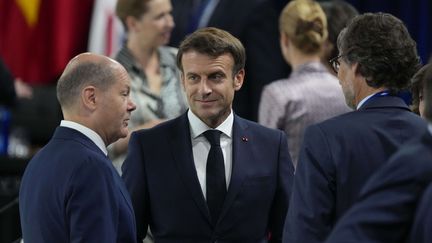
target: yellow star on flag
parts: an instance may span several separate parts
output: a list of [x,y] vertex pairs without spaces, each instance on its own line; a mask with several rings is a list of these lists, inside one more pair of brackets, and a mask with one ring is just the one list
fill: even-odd
[[32,27],[37,23],[41,1],[42,0],[16,0],[16,2],[18,6],[21,10],[24,17],[28,25],[28,26]]

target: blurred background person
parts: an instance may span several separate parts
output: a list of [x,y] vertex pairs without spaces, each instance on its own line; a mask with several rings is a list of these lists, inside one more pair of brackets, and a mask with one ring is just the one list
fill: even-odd
[[32,87],[25,83],[19,78],[14,78],[6,66],[0,58],[0,105],[5,105],[10,106],[14,104],[17,98],[32,98]]
[[288,65],[284,62],[278,42],[278,31],[277,24],[278,14],[275,8],[272,0],[178,0],[173,2],[173,15],[176,25],[173,31],[172,39],[170,45],[178,46],[181,40],[188,34],[199,28],[206,27],[216,27],[227,31],[239,39],[246,49],[246,68],[245,81],[241,90],[237,92],[233,104],[233,109],[237,115],[250,120],[257,121],[258,113],[258,108],[262,90],[264,86],[274,80],[286,77],[290,71]]
[[337,38],[342,29],[346,26],[351,19],[357,15],[358,15],[358,11],[350,4],[342,0],[331,0],[333,1],[320,2],[320,6],[321,6],[326,16],[327,22],[328,37],[323,46],[321,58],[321,62],[326,66],[329,71],[335,75],[337,75],[334,71],[330,64],[329,60],[337,56],[338,55],[337,44]]
[[[118,0],[116,8],[116,13],[122,22],[127,32],[127,35],[125,44],[116,56],[116,60],[118,61],[125,67],[131,78],[131,97],[137,106],[136,112],[132,114],[131,120],[129,124],[129,131],[131,132],[139,129],[152,127],[164,120],[174,118],[183,113],[187,108],[186,100],[180,84],[180,78],[178,70],[176,66],[176,57],[177,49],[165,46],[168,42],[174,25],[173,19],[171,14],[172,8],[170,0]],[[121,164],[125,158],[129,136],[120,140],[113,144],[110,150],[111,156],[119,172]]]
[[337,115],[350,111],[345,102],[342,90],[337,78],[328,72],[326,68],[320,61],[320,54],[327,39],[327,23],[325,14],[317,2],[310,0],[297,0],[289,3],[282,12],[280,18],[280,43],[285,61],[291,65],[293,71],[288,78],[273,82],[264,88],[259,109],[259,123],[271,128],[277,128],[286,132],[288,136],[289,151],[295,165],[303,138],[304,130],[308,125],[316,123]]
[[412,111],[420,115],[420,116],[424,117],[424,101],[423,97],[424,95],[423,91],[424,83],[424,79],[426,72],[432,64],[430,63],[429,63],[425,65],[415,74],[411,80],[411,87],[412,101],[412,105],[411,107]]

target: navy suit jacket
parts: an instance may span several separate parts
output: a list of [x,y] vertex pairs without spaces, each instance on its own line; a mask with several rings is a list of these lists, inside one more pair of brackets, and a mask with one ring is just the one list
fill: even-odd
[[[414,226],[411,239],[413,243],[430,242],[431,222],[430,205],[431,193],[427,192],[424,202],[428,205],[421,204],[417,212],[418,216],[414,221],[417,206],[425,190],[432,180],[432,136],[428,130],[424,135],[405,145],[384,165],[368,180],[361,192],[358,201],[346,213],[339,221],[330,235],[326,242],[330,243],[346,243],[363,242],[390,243],[407,242],[411,226]],[[423,234],[428,234],[428,241],[421,241]],[[429,210],[429,217],[424,217],[427,215],[418,215],[425,213]],[[428,224],[423,225],[423,222]]]
[[[408,242],[413,243],[428,243],[432,242],[432,206],[431,208],[432,202],[432,183],[430,183],[428,187],[423,194],[421,199],[417,206],[416,214],[414,218],[410,235],[411,235]],[[432,157],[428,159],[432,162]],[[432,144],[428,145],[432,147]]]
[[130,140],[127,157],[123,165],[123,176],[127,187],[131,195],[136,215],[138,239],[144,238],[149,224],[156,243],[163,242],[267,242],[268,233],[272,233],[272,239],[276,242],[280,241],[284,220],[288,205],[293,173],[293,166],[287,148],[287,140],[283,132],[266,128],[257,124],[235,116],[233,128],[233,168],[229,187],[221,214],[216,225],[212,225],[208,208],[199,183],[194,163],[188,119],[186,113],[180,117],[162,124],[154,128],[133,133]]
[[62,127],[58,127],[49,143],[29,162],[22,179],[19,202],[22,232],[25,243],[68,242],[120,242],[125,243],[136,242],[135,222],[132,204],[126,188],[111,162],[91,140],[83,134],[73,129]]
[[335,223],[341,216],[356,200],[361,189],[369,176],[385,163],[388,159],[403,143],[420,134],[426,130],[426,122],[410,111],[402,99],[394,96],[385,96],[371,98],[358,110],[341,115],[310,127],[306,130],[294,181],[293,190],[289,211],[286,220],[284,234],[284,242],[304,242],[311,243],[324,241],[332,229]]

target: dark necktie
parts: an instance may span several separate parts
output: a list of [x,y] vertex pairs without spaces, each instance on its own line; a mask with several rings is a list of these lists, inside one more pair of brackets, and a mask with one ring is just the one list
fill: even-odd
[[207,204],[211,215],[212,221],[214,225],[216,224],[225,199],[226,191],[226,182],[225,175],[224,160],[222,150],[220,146],[220,136],[221,132],[217,130],[207,130],[204,135],[211,145],[207,160],[206,173],[206,180]]

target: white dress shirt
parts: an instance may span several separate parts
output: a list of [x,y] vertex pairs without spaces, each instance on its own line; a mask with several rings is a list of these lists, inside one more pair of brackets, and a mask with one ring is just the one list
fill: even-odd
[[[189,120],[193,154],[194,162],[198,178],[204,196],[206,199],[206,167],[208,154],[210,150],[211,145],[203,135],[204,132],[211,129],[192,112],[189,110],[187,115]],[[229,185],[232,169],[232,130],[234,118],[232,110],[228,118],[214,130],[222,131],[220,144],[223,154],[224,160],[226,181],[227,185],[227,190]]]
[[78,123],[72,121],[62,120],[60,124],[61,127],[65,127],[73,129],[78,131],[85,135],[87,137],[99,147],[104,154],[107,155],[107,149],[105,144],[100,136],[94,131]]

